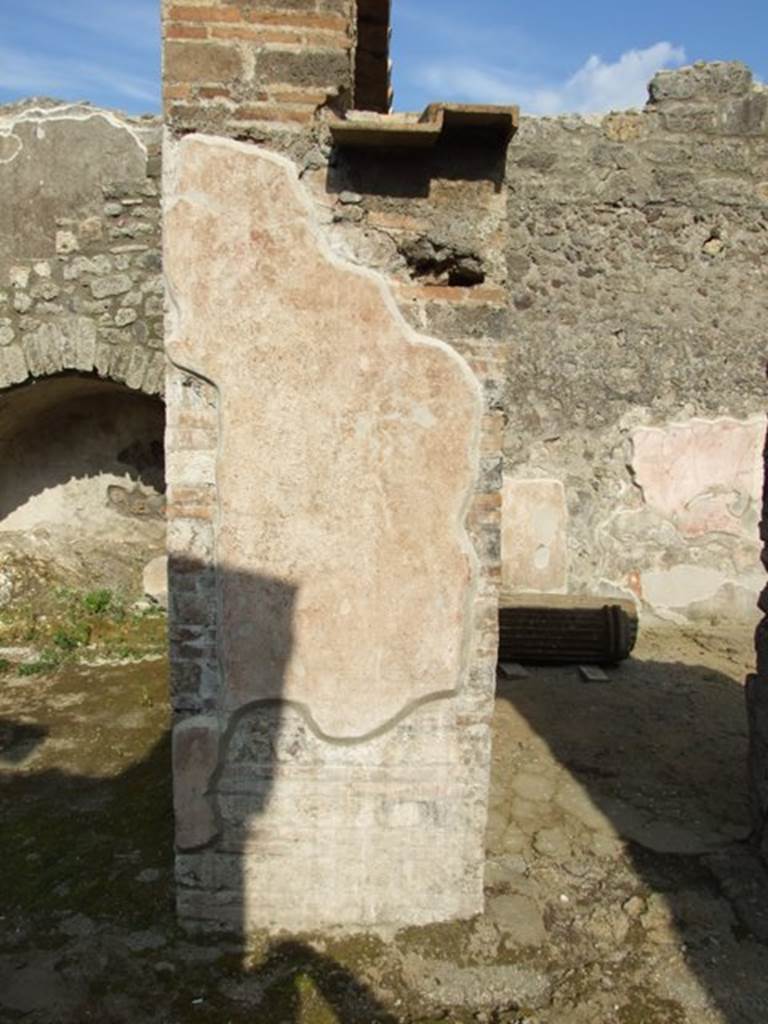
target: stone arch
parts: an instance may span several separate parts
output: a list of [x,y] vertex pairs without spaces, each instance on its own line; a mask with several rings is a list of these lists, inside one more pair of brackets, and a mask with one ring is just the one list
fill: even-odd
[[0,570],[20,596],[29,588],[30,575],[79,588],[105,587],[135,598],[141,596],[144,566],[165,552],[164,403],[160,396],[96,374],[65,370],[38,378],[28,375],[24,381],[0,390]]
[[163,338],[163,291],[160,234],[160,162],[161,126],[157,118],[132,119],[84,105],[31,100],[0,108],[0,390],[65,372],[88,373],[151,395],[162,394],[164,373]]
[[76,373],[95,376],[105,381],[123,385],[149,396],[162,396],[164,388],[165,360],[161,352],[150,346],[142,336],[147,331],[142,323],[137,331],[110,342],[100,339],[97,324],[86,316],[71,315],[58,317],[55,321],[44,322],[24,336],[19,343],[0,348],[0,394],[7,389],[64,373]]

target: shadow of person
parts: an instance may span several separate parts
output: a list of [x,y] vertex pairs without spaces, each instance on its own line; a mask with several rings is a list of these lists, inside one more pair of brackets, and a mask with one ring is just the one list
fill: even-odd
[[[176,838],[177,906],[182,922],[191,928],[225,928],[246,942],[255,895],[249,891],[249,865],[263,863],[270,857],[269,829],[260,824],[270,807],[277,779],[290,765],[302,736],[294,735],[291,750],[285,750],[286,706],[283,698],[285,675],[293,652],[296,587],[276,578],[223,565],[215,568],[184,555],[170,560],[171,695],[174,712],[173,761]],[[262,893],[261,900],[278,897],[276,888]],[[209,595],[208,601],[200,601],[201,592]]]
[[256,986],[263,994],[258,1006],[263,1019],[288,1024],[301,1024],[306,1020],[331,1021],[337,1024],[399,1024],[398,1019],[382,1006],[368,987],[349,970],[336,961],[300,941],[280,941],[269,946],[264,960],[249,976],[249,986]]
[[24,762],[45,739],[50,731],[47,727],[34,723],[20,722],[4,717],[0,717],[0,764],[18,765]]
[[[3,819],[0,852],[0,1013],[25,1014],[36,1024],[154,1020],[158,1008],[180,1022],[198,1020],[201,1002],[230,1020],[263,1019],[290,1022],[327,1019],[343,1024],[363,1021],[399,1024],[352,971],[300,941],[269,945],[265,960],[252,970],[242,970],[242,951],[250,936],[243,908],[246,898],[246,856],[259,855],[247,835],[268,808],[273,782],[284,766],[281,758],[293,755],[296,735],[291,731],[289,749],[284,749],[282,702],[275,696],[290,649],[293,592],[271,580],[244,578],[230,579],[241,600],[257,602],[250,619],[272,634],[260,640],[261,662],[252,668],[272,696],[245,702],[216,748],[221,770],[206,779],[197,796],[218,814],[216,835],[192,851],[177,850],[177,898],[187,898],[185,924],[193,924],[200,909],[208,916],[211,886],[188,884],[190,861],[224,868],[212,900],[225,899],[231,934],[218,939],[179,932],[173,910],[171,743],[167,706],[160,706],[168,682],[164,663],[68,669],[44,680],[17,681],[8,688],[8,702],[18,701],[20,717],[0,719],[0,797]],[[223,993],[220,960],[237,950],[238,981],[257,996],[243,1007]],[[180,723],[201,717],[188,712],[188,694],[178,688],[173,695],[187,711]],[[222,924],[222,904],[216,903],[204,924]],[[154,971],[157,962],[174,980],[170,986]],[[200,651],[185,633],[188,655],[200,657]],[[201,983],[206,999],[194,998]],[[177,687],[189,676],[179,673]]]
[[[534,875],[545,865],[564,887],[574,881],[568,870],[604,872],[599,903],[612,907],[610,922],[598,916],[603,909],[579,906],[586,932],[596,924],[607,929],[606,956],[625,943],[639,943],[665,998],[673,1004],[680,994],[693,1000],[698,1013],[714,1007],[729,1024],[765,1021],[768,991],[764,976],[768,933],[768,878],[748,845],[750,823],[746,777],[747,739],[742,681],[706,665],[634,659],[613,670],[606,684],[580,683],[576,668],[531,668],[525,679],[499,679],[498,694],[511,711],[498,713],[496,744],[522,742],[516,760],[504,767],[512,791],[520,771],[539,773],[543,798],[533,809],[534,824],[516,822],[512,800],[511,829],[527,832],[526,857]],[[612,892],[610,855],[601,861],[591,846],[617,846],[616,836],[622,841],[631,876]],[[671,652],[682,638],[670,632],[665,647]],[[622,914],[622,901],[635,917]]]

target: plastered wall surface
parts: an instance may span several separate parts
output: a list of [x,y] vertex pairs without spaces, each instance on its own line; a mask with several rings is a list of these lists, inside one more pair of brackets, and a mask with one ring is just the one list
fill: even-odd
[[[173,670],[177,711],[184,717],[174,730],[181,914],[187,921],[247,928],[417,922],[471,915],[482,903],[483,836],[488,777],[488,726],[495,645],[484,611],[494,584],[467,532],[469,509],[486,503],[481,440],[486,404],[481,383],[454,348],[409,329],[381,280],[333,256],[317,215],[290,162],[259,149],[211,137],[189,136],[166,152],[166,266],[170,296],[169,489],[173,636],[183,640]],[[177,442],[195,446],[198,476],[178,451]],[[226,258],[212,266],[210,253],[239,254],[236,267]]]
[[239,929],[419,922],[469,916],[480,910],[500,573],[502,326],[506,321],[503,171],[507,135],[490,132],[471,140],[448,132],[428,153],[369,153],[334,145],[330,128],[354,101],[354,6],[313,2],[288,11],[284,4],[166,7],[166,269],[169,285],[168,480],[178,906],[185,923]]
[[[762,480],[760,460],[764,422],[765,305],[768,240],[768,95],[742,64],[715,64],[660,73],[651,84],[651,100],[646,109],[597,117],[525,118],[510,150],[508,167],[510,244],[508,256],[511,327],[506,393],[505,471],[509,487],[563,486],[566,497],[558,528],[567,538],[567,587],[574,592],[633,594],[646,609],[673,620],[734,616],[755,618],[755,597],[761,585],[757,528]],[[532,503],[530,517],[551,513],[551,504]]]

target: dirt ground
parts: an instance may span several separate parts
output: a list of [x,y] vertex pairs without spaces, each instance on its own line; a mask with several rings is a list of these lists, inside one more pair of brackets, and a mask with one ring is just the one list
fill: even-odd
[[752,659],[749,632],[644,631],[635,657],[599,683],[583,683],[576,669],[528,669],[523,678],[500,677],[495,717],[492,798],[488,833],[487,912],[473,921],[373,935],[253,937],[246,951],[233,938],[188,936],[175,923],[172,904],[171,817],[166,664],[159,660],[110,665],[56,664],[47,672],[20,675],[17,665],[0,662],[0,1021],[36,1024],[187,1024],[195,1021],[222,1024],[404,1024],[443,1021],[513,1024],[764,1024],[768,1021],[768,880],[749,850],[745,771],[746,731],[742,683]]

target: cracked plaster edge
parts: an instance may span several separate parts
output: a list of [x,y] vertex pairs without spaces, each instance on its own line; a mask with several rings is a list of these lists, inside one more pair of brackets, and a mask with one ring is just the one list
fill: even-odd
[[648,432],[665,433],[675,429],[687,429],[693,426],[716,426],[722,424],[730,424],[740,427],[761,425],[765,428],[768,424],[768,415],[760,412],[754,412],[742,417],[722,414],[713,417],[699,416],[692,416],[686,419],[674,419],[661,423],[639,423],[628,428],[634,456],[634,435],[641,432]]
[[158,125],[148,124],[142,128],[118,112],[98,107],[92,107],[76,102],[68,102],[49,107],[41,106],[15,107],[5,113],[0,107],[0,137],[15,138],[19,141],[19,148],[11,157],[0,160],[0,163],[11,163],[23,149],[23,142],[14,132],[15,128],[22,124],[38,125],[38,130],[48,122],[65,121],[76,121],[85,122],[90,120],[101,119],[113,128],[127,132],[146,160],[148,155],[147,145],[140,136],[142,131],[157,129]]
[[[468,442],[473,480],[478,481],[481,467],[482,420],[485,407],[482,386],[464,358],[445,341],[417,332],[404,317],[383,274],[370,268],[354,263],[334,250],[319,220],[315,206],[296,165],[291,159],[266,149],[223,137],[192,133],[179,139],[166,127],[163,139],[163,215],[188,197],[180,195],[178,187],[182,151],[185,145],[196,142],[237,152],[270,162],[284,171],[286,180],[304,211],[307,224],[322,256],[332,265],[346,272],[366,278],[375,284],[380,298],[409,345],[438,348],[459,368],[475,397],[475,413],[471,438]],[[326,744],[341,746],[362,745],[390,732],[406,719],[426,705],[455,700],[466,687],[470,669],[471,646],[475,633],[472,611],[477,600],[481,564],[467,528],[467,519],[476,492],[473,485],[467,489],[455,524],[462,552],[467,556],[471,569],[471,580],[465,601],[465,625],[456,687],[449,690],[438,690],[406,703],[397,713],[374,728],[356,736],[336,737],[325,733],[319,726],[306,703],[271,697],[229,707],[221,704],[216,711],[220,730],[220,752],[230,732],[245,714],[257,707],[277,704],[292,707],[302,716],[313,733]],[[169,274],[165,271],[166,309],[166,342],[180,332],[181,312],[176,291]],[[221,424],[220,389],[216,382],[173,358],[166,350],[167,362],[178,371],[203,382],[214,389],[217,402],[217,464],[220,453]],[[216,485],[216,509],[214,517],[213,567],[218,571],[217,550],[221,510],[218,489]],[[217,620],[221,621],[221,588],[216,586]],[[217,659],[220,675],[223,680],[221,648],[217,642]]]

